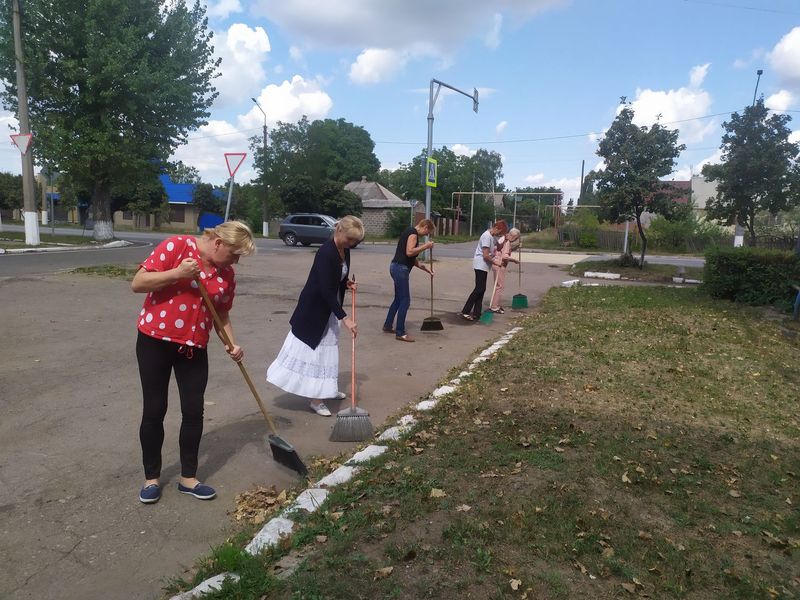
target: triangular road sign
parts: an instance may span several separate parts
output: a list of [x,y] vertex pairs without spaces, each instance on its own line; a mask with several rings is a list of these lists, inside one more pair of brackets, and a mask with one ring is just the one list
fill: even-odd
[[224,153],[226,163],[229,173],[230,177],[233,178],[236,172],[243,162],[246,156],[246,153]]
[[22,155],[25,155],[30,146],[32,139],[32,134],[11,134],[10,137],[14,145],[16,145],[20,151]]

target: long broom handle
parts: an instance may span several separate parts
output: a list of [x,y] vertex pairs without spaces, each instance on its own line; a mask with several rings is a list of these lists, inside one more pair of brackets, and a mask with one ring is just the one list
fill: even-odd
[[[351,406],[354,410],[357,406],[356,397],[356,337],[351,333],[352,342],[351,355]],[[354,324],[356,320],[356,289],[351,289],[351,301],[352,306],[351,310],[353,317]],[[355,278],[353,275],[352,280],[355,284]]]
[[[495,274],[493,269],[494,280],[494,284],[492,293],[490,301],[490,306],[489,308],[491,309],[494,299],[498,281],[497,273],[496,272]],[[498,270],[499,272],[499,268],[498,266]]]
[[429,257],[429,267],[431,271],[430,276],[430,284],[431,290],[430,294],[431,316],[433,319],[434,315],[434,311],[433,300],[434,290],[433,273],[432,275],[433,267],[433,263],[432,248],[430,248],[429,251],[430,252]]
[[521,243],[518,247],[518,291],[521,291],[521,267],[522,269],[521,260]]
[[[211,313],[218,333],[224,344],[230,348],[234,347],[233,346],[224,328],[221,320],[202,282],[199,278],[195,279],[206,306]],[[240,360],[236,363],[239,368],[262,413],[272,433],[277,436],[276,428],[269,414],[264,407],[263,403],[243,363]]]

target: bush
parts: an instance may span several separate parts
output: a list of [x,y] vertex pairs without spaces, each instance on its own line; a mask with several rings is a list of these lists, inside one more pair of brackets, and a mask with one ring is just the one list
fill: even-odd
[[410,226],[410,211],[407,209],[401,208],[391,209],[390,216],[386,225],[386,236],[399,238],[400,235],[406,228]]
[[629,253],[627,254],[621,254],[617,261],[618,266],[626,268],[640,268],[640,262],[638,258]]
[[739,248],[715,248],[705,253],[704,287],[712,297],[725,299],[753,305],[775,305],[787,310],[792,304],[795,293],[791,285],[800,281],[800,256],[786,251],[743,247]]

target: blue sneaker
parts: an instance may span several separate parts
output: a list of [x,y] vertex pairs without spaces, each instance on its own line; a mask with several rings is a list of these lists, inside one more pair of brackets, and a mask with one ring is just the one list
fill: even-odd
[[147,504],[154,503],[158,502],[161,496],[161,489],[159,484],[151,484],[144,487],[140,490],[139,497],[140,502]]
[[184,486],[179,482],[178,487],[179,492],[191,495],[202,500],[212,500],[216,495],[216,491],[210,486],[200,483],[191,488]]

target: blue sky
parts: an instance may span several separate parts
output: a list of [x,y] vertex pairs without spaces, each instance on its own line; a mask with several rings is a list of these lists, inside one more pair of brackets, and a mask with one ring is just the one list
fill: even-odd
[[[505,186],[556,185],[564,189],[566,198],[576,197],[583,159],[587,171],[598,166],[597,139],[613,120],[622,95],[632,102],[640,124],[650,125],[660,113],[662,122],[680,130],[680,140],[688,146],[678,160],[674,177],[684,179],[708,162],[718,162],[722,121],[752,102],[758,69],[764,69],[757,89],[771,109],[792,111],[793,139],[800,138],[800,6],[798,0],[278,0],[208,0],[207,7],[216,50],[223,62],[216,84],[220,92],[207,125],[190,135],[190,142],[177,150],[175,157],[198,168],[205,182],[222,183],[228,178],[223,153],[249,151],[248,137],[261,134],[263,117],[250,98],[256,97],[266,112],[270,130],[277,121],[295,121],[305,114],[310,118],[343,118],[365,128],[376,143],[375,151],[385,169],[410,161],[426,144],[429,81],[432,77],[469,92],[475,87],[480,91],[480,109],[476,115],[468,98],[442,92],[435,109],[434,146],[445,145],[464,155],[482,147],[502,154]],[[0,170],[20,172],[19,156],[10,148],[0,153]],[[246,182],[255,175],[249,155],[235,179]],[[15,123],[11,114],[1,113],[0,121]]]

